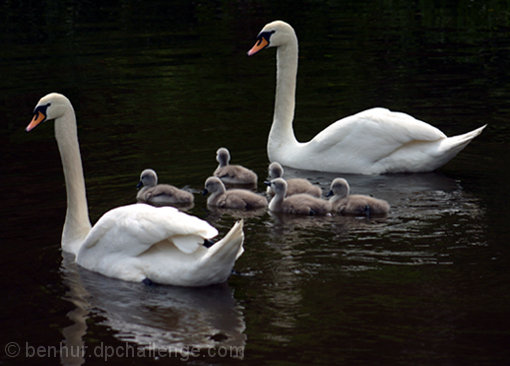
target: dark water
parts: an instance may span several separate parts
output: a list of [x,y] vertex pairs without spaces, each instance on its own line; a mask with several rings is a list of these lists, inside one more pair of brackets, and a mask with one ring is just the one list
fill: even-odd
[[[368,2],[260,1],[254,2],[118,1],[106,6],[98,1],[43,1],[34,3],[1,2],[0,6],[1,174],[2,180],[1,311],[0,364],[123,364],[189,362],[195,364],[334,364],[501,365],[510,359],[510,237],[507,211],[510,123],[510,1],[460,1],[450,6],[432,2]],[[263,213],[245,218],[246,249],[227,285],[203,289],[151,287],[109,279],[76,267],[59,249],[65,207],[65,188],[52,128],[48,123],[27,134],[23,131],[39,98],[54,90],[69,96],[77,113],[91,219],[95,222],[107,209],[134,201],[139,173],[150,166],[159,173],[160,181],[200,191],[206,177],[214,170],[216,147],[228,146],[235,162],[252,167],[263,178],[268,164],[265,147],[273,110],[275,69],[273,49],[250,58],[245,55],[263,24],[281,18],[295,26],[301,44],[295,129],[299,139],[306,140],[338,118],[376,105],[405,111],[442,129],[448,135],[463,133],[488,122],[489,127],[455,159],[435,173],[368,177],[346,176],[355,191],[388,199],[393,209],[387,219],[291,218]],[[237,218],[229,213],[207,211],[204,198],[197,194],[191,213],[212,222],[223,235]],[[287,176],[305,176],[327,188],[332,174],[287,170]]]

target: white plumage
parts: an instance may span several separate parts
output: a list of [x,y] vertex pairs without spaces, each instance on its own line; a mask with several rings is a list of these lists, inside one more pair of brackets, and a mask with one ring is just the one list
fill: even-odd
[[275,21],[266,25],[259,34],[257,43],[247,54],[252,55],[267,47],[277,47],[277,80],[274,117],[268,140],[267,148],[270,161],[277,161],[283,165],[298,169],[302,169],[342,173],[375,174],[402,172],[426,172],[435,170],[450,160],[474,138],[481,133],[485,126],[459,136],[448,137],[438,129],[405,113],[391,111],[384,108],[373,108],[342,119],[330,125],[308,142],[298,142],[295,137],[292,125],[294,116],[296,80],[298,59],[298,41],[293,29],[287,22]]
[[60,152],[66,181],[67,209],[62,238],[62,250],[75,254],[77,263],[85,268],[107,276],[129,281],[141,281],[148,279],[157,283],[182,286],[203,286],[227,281],[236,259],[242,254],[244,237],[242,221],[236,223],[226,236],[208,249],[203,245],[204,241],[212,238],[218,234],[217,230],[206,222],[196,217],[183,213],[172,207],[154,207],[144,204],[136,204],[119,207],[106,212],[92,228],[89,221],[84,179],[78,142],[75,115],[70,101],[62,94],[52,93],[42,98],[34,110],[34,118],[27,128],[28,132],[41,122],[50,119],[55,119],[55,135]]

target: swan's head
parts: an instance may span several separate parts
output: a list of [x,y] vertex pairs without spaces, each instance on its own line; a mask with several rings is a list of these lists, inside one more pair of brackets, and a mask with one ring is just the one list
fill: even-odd
[[287,189],[287,182],[282,178],[276,178],[267,183],[271,188],[275,194],[275,195],[283,197],[285,197]]
[[223,147],[222,147],[218,149],[216,153],[216,159],[218,163],[222,166],[228,165],[228,164],[230,160],[230,155],[229,150]]
[[137,188],[145,187],[149,187],[156,186],[158,181],[158,179],[157,175],[155,171],[151,169],[147,169],[143,170],[140,176],[140,180],[137,186]]
[[269,178],[272,179],[279,178],[283,176],[284,171],[282,166],[277,162],[274,162],[269,165],[268,170]]
[[219,178],[215,177],[209,177],[205,182],[204,186],[204,190],[202,192],[203,195],[207,195],[209,193],[213,194],[217,192],[224,192],[226,189],[223,182]]
[[290,41],[291,39],[295,39],[296,37],[294,30],[288,23],[281,21],[274,21],[269,23],[262,29],[258,35],[257,40],[255,44],[248,52],[249,56],[253,55],[257,53],[263,49],[270,47],[276,47],[284,45]]
[[348,183],[345,179],[341,178],[335,178],[332,182],[330,186],[330,190],[328,194],[327,193],[327,197],[333,196],[334,195],[338,197],[343,198],[348,196],[350,192],[350,188]]
[[57,93],[50,93],[43,97],[39,101],[34,109],[32,121],[30,123],[26,128],[27,133],[44,121],[58,118],[64,115],[64,114],[70,107],[72,108],[70,101],[64,95]]

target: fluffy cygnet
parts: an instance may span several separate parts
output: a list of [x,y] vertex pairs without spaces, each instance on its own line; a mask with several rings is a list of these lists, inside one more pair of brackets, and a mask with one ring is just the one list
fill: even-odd
[[217,150],[216,155],[216,159],[219,164],[215,171],[214,171],[213,175],[220,178],[225,184],[240,185],[257,185],[257,174],[251,170],[244,167],[240,165],[230,165],[229,162],[231,157],[228,149],[222,147]]
[[389,203],[385,200],[379,199],[364,195],[350,195],[350,187],[347,181],[342,178],[337,178],[332,181],[330,188],[330,191],[327,196],[330,197],[331,208],[333,213],[344,215],[365,216],[384,215],[388,214],[390,207]]
[[[308,194],[312,196],[320,198],[322,195],[322,189],[318,186],[313,184],[306,179],[300,178],[292,178],[290,179],[286,179],[287,185],[286,197],[297,194],[303,193]],[[283,167],[278,162],[274,162],[269,165],[268,170],[269,179],[272,180],[278,178],[282,178],[284,173]],[[274,193],[270,186],[267,187],[267,193],[272,196]]]
[[156,172],[151,169],[145,169],[140,176],[140,181],[137,186],[137,188],[141,188],[137,194],[137,201],[159,206],[185,205],[192,204],[194,200],[193,194],[187,191],[177,188],[174,186],[166,184],[158,184],[158,178]]
[[223,208],[238,209],[247,210],[263,208],[267,207],[268,204],[266,198],[249,190],[241,189],[234,189],[226,190],[224,183],[217,177],[209,177],[205,182],[205,187],[203,193],[205,195],[210,194],[207,200],[207,205]]
[[328,201],[303,193],[285,197],[287,186],[287,182],[282,178],[277,178],[268,183],[276,194],[271,200],[269,204],[269,211],[301,215],[328,215],[330,206]]

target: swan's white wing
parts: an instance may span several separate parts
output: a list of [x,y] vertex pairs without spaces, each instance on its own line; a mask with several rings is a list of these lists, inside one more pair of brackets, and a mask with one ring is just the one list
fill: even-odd
[[241,253],[243,240],[242,223],[235,225],[225,237],[210,248],[203,246],[203,240],[217,235],[217,230],[201,219],[185,214],[171,207],[155,207],[143,204],[137,204],[117,208],[106,213],[96,224],[82,246],[76,258],[77,263],[87,269],[101,273],[106,276],[137,282],[147,278],[157,283],[184,286],[202,286],[226,281],[231,272],[237,255]]
[[384,108],[373,108],[342,119],[329,126],[321,132],[308,144],[317,153],[332,149],[338,149],[339,153],[348,152],[350,156],[353,152],[363,149],[363,154],[374,162],[385,157],[407,144],[415,142],[436,141],[447,137],[438,129],[405,113],[391,111]]
[[183,253],[191,253],[201,246],[204,239],[210,239],[218,234],[217,230],[206,222],[196,217],[183,213],[172,207],[155,207],[144,204],[134,204],[113,209],[104,214],[94,226],[80,249],[80,252],[91,249],[96,246],[101,246],[101,252],[105,254],[110,253],[117,253],[134,257],[146,251],[153,245],[169,238]]

